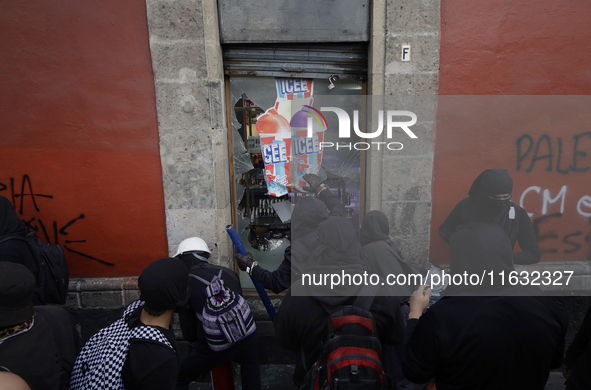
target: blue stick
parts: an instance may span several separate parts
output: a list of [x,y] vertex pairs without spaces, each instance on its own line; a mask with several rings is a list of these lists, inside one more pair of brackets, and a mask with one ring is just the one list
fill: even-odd
[[[272,321],[276,317],[276,312],[264,288],[259,281],[251,276],[251,279]],[[227,225],[226,230],[230,237],[236,249],[239,254],[244,255],[247,253],[244,248],[241,242],[235,229],[232,225]]]

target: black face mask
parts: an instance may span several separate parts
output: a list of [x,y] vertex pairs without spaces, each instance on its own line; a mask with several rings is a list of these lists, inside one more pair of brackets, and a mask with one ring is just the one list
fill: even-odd
[[510,198],[501,200],[502,199],[496,199],[488,197],[486,197],[482,199],[484,199],[484,203],[487,209],[491,211],[499,211],[503,209],[507,206],[508,206],[510,201],[511,201],[511,196]]

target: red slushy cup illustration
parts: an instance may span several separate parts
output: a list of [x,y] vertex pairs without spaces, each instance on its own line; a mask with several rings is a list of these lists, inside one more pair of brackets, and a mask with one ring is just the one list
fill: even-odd
[[262,115],[257,120],[257,130],[261,138],[261,147],[265,169],[268,192],[271,196],[279,197],[288,193],[291,151],[291,129],[288,121],[282,116],[278,114],[275,108],[270,108]]
[[[308,173],[317,174],[322,163],[322,150],[320,146],[323,141],[324,131],[328,129],[326,120],[320,111],[310,106],[304,106],[301,110],[294,114],[291,120],[293,157],[294,171],[294,183],[298,191],[304,191],[303,187],[308,185],[303,176]],[[311,129],[312,136],[308,137],[309,126]]]

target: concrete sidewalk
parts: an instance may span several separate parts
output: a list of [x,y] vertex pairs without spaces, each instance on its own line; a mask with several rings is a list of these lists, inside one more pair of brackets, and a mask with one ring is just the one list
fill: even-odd
[[[267,390],[296,390],[296,388],[292,383],[293,365],[261,365],[261,388]],[[551,371],[545,390],[562,390],[565,388],[564,381],[561,371]],[[213,390],[212,384],[209,380],[208,382],[195,382],[188,388],[191,390]],[[234,367],[234,371],[235,385],[235,390],[241,390],[239,371],[237,367]],[[421,390],[416,387],[415,390]]]

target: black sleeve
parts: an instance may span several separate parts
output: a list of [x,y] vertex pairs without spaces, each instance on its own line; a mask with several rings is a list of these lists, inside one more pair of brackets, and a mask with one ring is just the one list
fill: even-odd
[[541,258],[541,254],[531,220],[529,216],[525,210],[519,208],[519,232],[517,240],[522,250],[521,252],[513,254],[513,260],[515,264],[523,264],[521,265],[538,263]]
[[462,203],[460,201],[455,207],[440,227],[439,232],[441,236],[445,241],[448,245],[452,236],[458,226],[462,224],[461,211],[462,207]]
[[400,300],[396,297],[387,297],[377,297],[372,305],[371,310],[374,316],[382,344],[395,346],[401,344],[403,340],[404,330],[404,323],[400,307]]
[[565,356],[564,363],[567,367],[572,368],[578,357],[588,348],[591,337],[591,307],[589,307],[580,328],[577,333],[572,343],[569,347],[567,351]]
[[243,294],[239,278],[237,274],[232,270],[228,268],[224,267],[218,267],[224,270],[224,272],[223,277],[225,286],[231,290],[241,295]]
[[170,359],[162,364],[139,381],[137,388],[139,390],[173,390],[175,387],[178,368],[178,361]]
[[404,337],[401,349],[402,370],[406,378],[412,382],[419,383],[424,383],[430,380],[434,377],[442,358],[441,353],[441,344],[437,332],[439,327],[435,318],[427,311],[419,320],[415,319],[408,320]]
[[152,342],[137,342],[131,341],[128,354],[122,372],[122,378],[126,389],[131,390],[173,390],[175,387],[178,368],[178,358],[174,352],[168,348]]
[[45,306],[39,306],[35,307],[35,312],[44,317],[50,325],[56,344],[58,356],[61,368],[61,389],[68,389],[70,376],[76,359],[77,343],[77,334],[75,333],[69,313],[64,309],[58,306],[47,305]]
[[329,211],[329,217],[346,217],[346,212],[345,208],[336,195],[335,195],[329,190],[324,190],[319,193],[319,197],[325,204]]
[[191,343],[192,343],[198,340],[199,328],[199,320],[191,307],[189,305],[178,313],[179,317],[180,326],[182,333],[184,339]]
[[289,258],[287,257],[287,253],[290,247],[288,247],[284,256],[284,259],[275,271],[271,272],[259,266],[254,267],[252,271],[252,276],[262,284],[264,288],[272,291],[277,294],[289,288],[291,284],[291,256],[289,251]]
[[297,332],[292,327],[295,321],[292,317],[293,311],[289,310],[293,304],[291,294],[291,290],[288,290],[282,302],[276,317],[273,321],[276,337],[281,347],[297,352],[298,344]]

